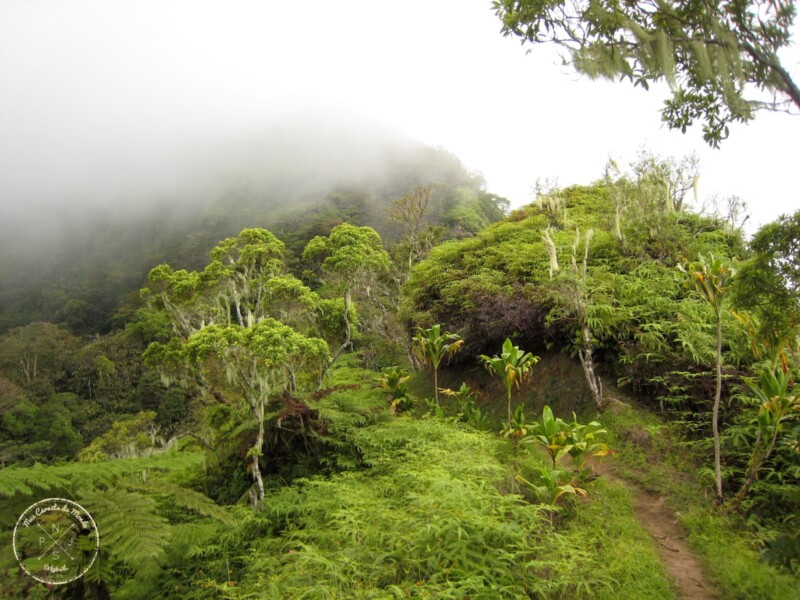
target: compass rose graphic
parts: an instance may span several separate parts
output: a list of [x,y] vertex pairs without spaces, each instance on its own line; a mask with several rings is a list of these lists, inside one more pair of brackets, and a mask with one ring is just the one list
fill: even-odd
[[13,535],[13,547],[15,555],[21,567],[28,575],[41,582],[54,585],[66,584],[79,578],[90,568],[97,556],[99,549],[99,535],[97,527],[88,511],[73,501],[59,498],[49,498],[35,503],[28,507],[18,519]]

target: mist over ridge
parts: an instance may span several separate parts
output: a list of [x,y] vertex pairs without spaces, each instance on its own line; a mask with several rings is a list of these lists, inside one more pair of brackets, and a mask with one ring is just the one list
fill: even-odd
[[166,132],[161,136],[144,135],[127,139],[90,139],[73,147],[69,153],[54,158],[53,149],[42,149],[37,159],[14,156],[7,161],[10,167],[0,175],[0,195],[4,208],[3,233],[61,229],[60,225],[74,227],[99,215],[122,218],[136,217],[154,208],[169,206],[172,210],[186,206],[194,208],[207,205],[226,188],[244,184],[293,195],[311,194],[338,181],[348,181],[374,171],[388,155],[415,146],[412,141],[366,123],[338,115],[295,113],[244,129]]
[[139,146],[137,155],[123,145],[111,148],[103,158],[95,147],[74,164],[80,168],[71,178],[24,179],[21,173],[3,178],[0,193],[6,207],[0,231],[0,331],[35,320],[71,323],[74,331],[88,331],[107,320],[121,305],[132,302],[149,269],[165,261],[179,268],[199,268],[215,243],[248,227],[265,227],[296,240],[292,253],[303,239],[344,219],[385,230],[388,203],[419,185],[436,184],[435,201],[439,218],[461,201],[486,194],[482,177],[467,170],[457,157],[442,148],[432,148],[350,116],[294,112],[260,127],[228,134],[197,134],[161,145]]

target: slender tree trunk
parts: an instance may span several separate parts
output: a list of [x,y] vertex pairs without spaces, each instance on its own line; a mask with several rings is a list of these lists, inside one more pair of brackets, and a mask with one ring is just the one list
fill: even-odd
[[349,320],[349,313],[351,305],[351,291],[349,287],[345,290],[344,301],[344,311],[345,333],[345,340],[335,353],[330,362],[333,363],[343,351],[350,347],[352,348],[351,333],[351,324]]
[[718,422],[721,396],[722,372],[722,334],[721,317],[718,313],[717,318],[717,344],[716,377],[716,388],[712,416],[712,429],[714,444],[715,476],[717,497],[721,503],[723,499],[721,469],[721,454],[719,430]]
[[265,496],[265,490],[263,480],[260,471],[259,459],[265,439],[264,418],[264,404],[258,401],[254,408],[254,412],[258,422],[258,434],[256,442],[251,451],[253,452],[252,463],[252,471],[253,477],[257,485],[257,494],[254,500],[254,509],[262,509]]
[[438,374],[438,369],[434,367],[434,383],[435,401],[438,407],[439,404],[439,397]]
[[581,362],[586,380],[589,387],[598,410],[602,410],[604,406],[602,383],[599,377],[595,374],[592,355],[593,351],[593,345],[591,339],[591,334],[587,325],[584,324],[582,329],[583,343],[583,347],[579,349],[578,355]]

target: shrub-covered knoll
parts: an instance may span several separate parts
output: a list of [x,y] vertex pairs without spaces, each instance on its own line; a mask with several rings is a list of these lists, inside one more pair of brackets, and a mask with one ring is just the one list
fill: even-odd
[[[437,322],[466,339],[462,360],[481,353],[492,354],[507,336],[534,353],[554,344],[559,349],[574,350],[583,324],[587,324],[597,356],[639,385],[646,385],[660,363],[713,365],[714,345],[712,313],[689,293],[675,267],[682,261],[710,251],[721,257],[734,257],[742,248],[741,235],[716,220],[682,212],[637,213],[632,206],[621,210],[619,232],[615,228],[615,204],[607,185],[561,189],[556,200],[546,196],[466,240],[450,241],[434,249],[428,259],[417,265],[406,285],[403,312],[412,323],[427,326]],[[723,326],[727,341],[739,330],[733,317],[725,314]],[[726,362],[736,364],[741,357],[732,356]],[[722,349],[730,354],[732,344]]]

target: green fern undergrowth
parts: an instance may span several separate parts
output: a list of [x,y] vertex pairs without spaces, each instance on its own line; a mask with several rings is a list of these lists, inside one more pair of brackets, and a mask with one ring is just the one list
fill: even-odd
[[521,494],[514,484],[514,474],[545,466],[544,458],[535,452],[512,452],[506,440],[445,419],[400,417],[359,430],[353,437],[367,469],[300,480],[269,495],[264,513],[251,515],[227,535],[206,559],[220,566],[226,555],[234,568],[230,581],[217,569],[216,577],[197,580],[195,584],[228,598],[602,598],[672,597],[672,593],[655,549],[633,517],[629,493],[614,483],[597,482],[588,499],[562,506],[553,519],[550,509]]
[[[563,496],[555,509],[544,504],[514,478],[518,474],[531,481],[550,460],[530,444],[515,444],[492,431],[480,431],[444,411],[444,417],[391,415],[369,373],[345,361],[324,382],[334,391],[314,403],[321,416],[330,422],[330,464],[323,472],[269,487],[264,510],[256,512],[246,505],[221,507],[191,488],[203,469],[203,454],[192,447],[146,459],[0,469],[3,547],[7,547],[14,516],[41,495],[70,494],[86,503],[104,531],[101,559],[84,581],[88,598],[105,590],[114,598],[242,599],[247,598],[489,598],[676,598],[653,541],[634,515],[631,490],[620,482],[602,476],[585,484],[587,497]],[[709,576],[726,598],[793,598],[795,580],[760,562],[756,547],[707,504],[691,455],[673,431],[651,414],[637,408],[614,408],[600,417],[617,454],[612,459],[615,472],[647,489],[666,495],[679,513]],[[14,569],[12,554],[3,555],[1,590],[16,595],[26,583]],[[59,598],[75,589],[53,593],[40,586],[26,591],[30,598]],[[531,405],[529,419],[537,418]]]
[[[188,486],[187,482],[196,478],[205,460],[203,453],[189,443],[185,449],[171,451],[151,458],[117,460],[89,463],[74,462],[57,465],[36,465],[24,468],[10,467],[0,470],[0,597],[53,598],[103,598],[113,590],[114,599],[158,597],[157,585],[170,567],[174,551],[188,535],[196,543],[218,533],[222,526],[233,526],[235,518],[229,511]],[[39,500],[52,497],[72,499],[88,510],[97,525],[101,542],[99,554],[81,580],[49,590],[21,573],[11,549],[12,532],[17,519],[26,507]]]

